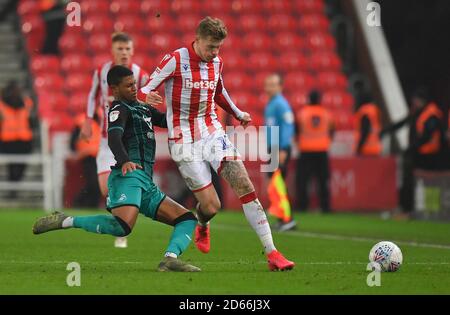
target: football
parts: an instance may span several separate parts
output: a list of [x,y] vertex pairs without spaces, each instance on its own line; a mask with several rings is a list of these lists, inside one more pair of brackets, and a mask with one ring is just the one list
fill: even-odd
[[400,249],[397,245],[392,242],[387,241],[383,241],[374,245],[370,251],[369,258],[370,262],[375,262],[379,264],[382,271],[392,272],[397,271],[400,267],[402,263],[403,259],[402,253]]

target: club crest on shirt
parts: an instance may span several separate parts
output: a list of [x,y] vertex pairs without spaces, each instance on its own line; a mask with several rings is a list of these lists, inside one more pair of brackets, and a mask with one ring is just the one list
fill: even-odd
[[111,111],[109,115],[109,121],[112,122],[116,121],[118,119],[120,112],[118,111]]

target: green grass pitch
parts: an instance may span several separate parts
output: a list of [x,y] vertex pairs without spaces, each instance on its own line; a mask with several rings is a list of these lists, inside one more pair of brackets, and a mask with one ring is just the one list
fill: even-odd
[[[377,217],[345,214],[328,215],[312,214],[297,214],[298,231],[284,233],[273,232],[277,248],[297,263],[295,269],[289,272],[269,272],[259,241],[241,213],[231,212],[220,212],[212,222],[212,248],[210,254],[201,254],[192,243],[182,258],[202,268],[202,272],[193,274],[183,273],[157,273],[156,267],[164,252],[171,232],[171,227],[140,216],[134,231],[129,237],[129,246],[126,250],[113,248],[113,236],[96,235],[80,230],[57,231],[35,236],[31,231],[32,224],[37,217],[44,215],[44,211],[18,210],[0,210],[0,294],[233,294],[398,294],[450,294],[450,225],[445,223],[383,220]],[[398,273],[381,273],[381,287],[370,287],[366,284],[368,256],[369,251],[376,241],[389,240],[396,242],[403,252],[404,262]],[[78,262],[81,267],[81,287],[70,287],[65,283],[69,272],[66,268],[69,262]],[[71,210],[69,214],[97,214],[100,212],[78,211]]]

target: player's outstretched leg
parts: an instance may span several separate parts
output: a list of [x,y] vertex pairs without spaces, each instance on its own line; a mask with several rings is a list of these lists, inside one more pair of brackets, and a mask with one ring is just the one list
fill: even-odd
[[52,214],[41,218],[36,221],[33,227],[33,234],[40,234],[51,231],[56,230],[70,228],[80,228],[86,231],[99,234],[106,234],[123,237],[127,235],[131,232],[131,228],[129,224],[117,216],[107,215],[85,216],[68,216],[60,212],[55,212]]
[[174,228],[164,258],[158,266],[158,271],[198,272],[202,269],[182,261],[178,258],[188,247],[191,242],[192,236],[194,229],[197,224],[197,219],[194,214],[183,207],[168,197],[166,197],[157,210],[157,220],[164,223],[174,226]]
[[223,161],[220,174],[231,186],[235,192],[240,198],[245,216],[247,220],[255,231],[264,247],[265,252],[267,256],[269,268],[271,270],[291,270],[295,265],[295,263],[286,259],[280,252],[276,250],[273,240],[270,226],[267,219],[266,214],[256,195],[255,190],[242,161]]

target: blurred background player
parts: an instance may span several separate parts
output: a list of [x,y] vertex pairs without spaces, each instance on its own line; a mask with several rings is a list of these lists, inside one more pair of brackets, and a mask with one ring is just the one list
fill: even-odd
[[[33,105],[31,98],[24,96],[21,89],[16,81],[10,81],[1,92],[0,105],[0,153],[11,154],[22,154],[31,153],[33,137],[32,128],[31,112]],[[14,182],[21,181],[27,164],[19,163],[13,163],[7,165],[8,180]],[[16,198],[16,191],[10,191],[9,198]]]
[[[275,73],[268,76],[265,80],[264,90],[270,99],[265,109],[265,122],[267,133],[267,146],[269,153],[274,152],[279,152],[279,166],[276,171],[268,174],[270,181],[268,188],[269,199],[270,201],[269,213],[278,219],[277,229],[280,231],[286,231],[295,228],[296,224],[292,217],[291,206],[289,199],[285,182],[289,160],[291,155],[291,145],[293,138],[295,129],[293,112],[288,102],[282,94],[282,79],[280,75]],[[271,131],[271,127],[278,127],[279,131],[278,138],[272,139]]]
[[217,117],[215,110],[215,103],[231,114],[245,126],[251,121],[250,115],[238,109],[232,101],[224,87],[222,76],[223,61],[217,54],[227,35],[226,27],[221,20],[207,17],[198,24],[195,41],[186,46],[166,55],[150,78],[149,82],[141,91],[147,95],[147,103],[156,106],[162,103],[162,98],[155,90],[165,83],[170,156],[177,163],[180,173],[198,201],[197,212],[199,223],[196,228],[195,242],[200,251],[208,253],[210,249],[209,221],[216,215],[221,206],[220,202],[211,180],[211,167],[229,183],[235,193],[239,196],[246,218],[261,240],[267,257],[270,270],[291,270],[295,264],[287,259],[275,248],[270,227],[265,212],[258,199],[253,185],[238,152],[225,133]]
[[[92,122],[96,108],[100,103],[103,107],[104,117],[102,121],[102,136],[97,157],[97,171],[100,190],[105,199],[108,193],[107,183],[108,177],[111,171],[111,167],[115,164],[114,156],[108,146],[107,133],[108,123],[106,118],[110,104],[113,99],[110,89],[107,84],[106,76],[111,67],[115,65],[122,65],[130,68],[133,72],[139,89],[147,83],[148,79],[147,73],[138,65],[132,62],[132,57],[134,53],[133,41],[129,35],[125,33],[114,33],[112,36],[112,54],[113,60],[102,65],[95,70],[92,80],[92,86],[88,97],[87,110],[87,118],[81,129],[80,136],[83,140],[89,140],[92,135]],[[127,239],[118,237],[115,241],[115,247],[122,248],[127,247]]]
[[320,95],[318,91],[314,90],[309,93],[309,104],[302,109],[297,113],[298,143],[298,148],[300,152],[300,157],[298,158],[297,173],[297,177],[299,205],[301,210],[308,210],[309,204],[308,185],[312,177],[316,177],[318,184],[320,204],[321,210],[326,213],[330,212],[330,204],[329,181],[330,174],[328,150],[329,150],[335,130],[333,120],[330,113],[324,106],[320,105]]
[[85,185],[77,196],[74,201],[74,206],[85,208],[95,208],[99,206],[100,193],[97,176],[96,175],[96,158],[99,148],[101,136],[101,131],[99,115],[96,113],[92,122],[92,135],[89,141],[80,138],[80,131],[86,119],[87,119],[85,114],[79,114],[76,119],[76,125],[71,135],[70,144],[71,149],[74,153],[71,158],[80,161],[82,166]]
[[355,151],[358,156],[380,156],[382,152],[382,145],[380,136],[381,128],[381,116],[379,108],[369,97],[369,96],[366,92],[360,100],[358,108],[355,115],[356,132],[355,143],[356,146]]
[[137,100],[137,93],[136,80],[133,72],[129,68],[122,66],[114,66],[107,72],[107,83],[112,89],[115,100],[110,111],[107,115],[110,123],[108,130],[108,143],[117,161],[108,180],[109,193],[107,201],[107,208],[113,215],[79,216],[71,217],[59,212],[39,219],[33,227],[34,234],[39,234],[54,230],[72,228],[81,228],[88,232],[118,236],[126,236],[131,232],[135,224],[139,213],[158,221],[175,226],[164,258],[158,266],[158,271],[175,271],[198,272],[199,268],[177,259],[189,246],[197,220],[194,214],[175,202],[160,191],[153,181],[153,169],[156,145],[153,126],[167,128],[167,122],[164,114],[151,107]]

